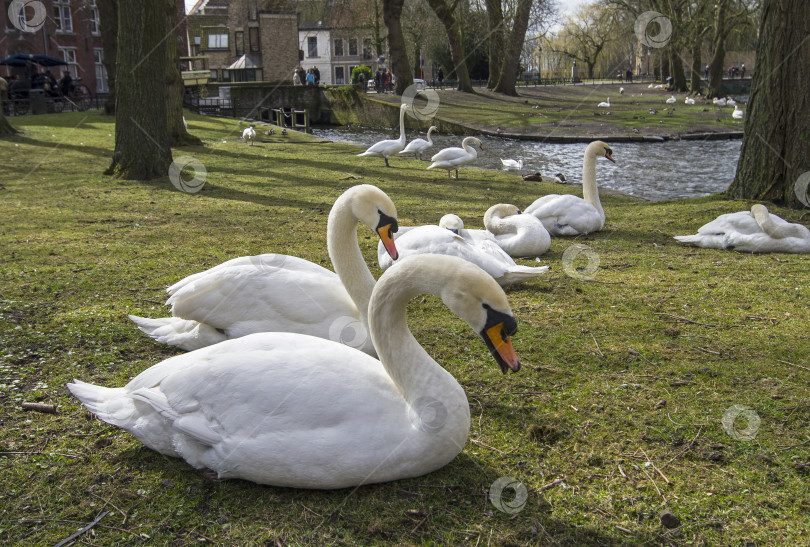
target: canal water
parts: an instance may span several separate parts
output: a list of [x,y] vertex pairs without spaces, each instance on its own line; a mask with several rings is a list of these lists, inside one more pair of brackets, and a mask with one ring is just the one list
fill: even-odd
[[[615,165],[606,160],[599,160],[597,164],[597,182],[600,187],[608,188],[650,200],[678,199],[708,195],[725,191],[733,180],[740,153],[741,140],[717,141],[668,141],[657,143],[609,143],[614,153]],[[580,183],[585,143],[571,144],[552,144],[487,136],[481,137],[483,148],[473,166],[486,169],[501,169],[501,159],[524,160],[520,174],[540,173],[544,175],[565,174],[570,182]],[[328,140],[355,143],[364,148],[380,140],[398,138],[396,130],[383,131],[379,129],[352,126],[336,128],[313,128],[312,134]],[[427,160],[442,148],[460,145],[463,135],[438,135],[434,132],[431,137],[434,145],[422,158]],[[411,131],[407,133],[408,141],[417,137],[425,138],[424,132],[417,134]],[[442,169],[436,176],[446,176]]]

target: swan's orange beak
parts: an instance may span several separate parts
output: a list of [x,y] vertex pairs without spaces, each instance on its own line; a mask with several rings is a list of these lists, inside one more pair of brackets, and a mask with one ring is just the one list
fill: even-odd
[[510,336],[507,332],[505,324],[501,322],[484,330],[482,334],[486,343],[501,369],[504,374],[510,369],[516,373],[520,368],[520,363],[512,344]]
[[378,233],[388,254],[393,260],[397,260],[398,256],[398,252],[394,243],[392,225],[388,224],[377,228]]
[[614,163],[616,163],[615,160],[612,155],[612,150],[608,148],[605,151],[605,157],[609,160]]

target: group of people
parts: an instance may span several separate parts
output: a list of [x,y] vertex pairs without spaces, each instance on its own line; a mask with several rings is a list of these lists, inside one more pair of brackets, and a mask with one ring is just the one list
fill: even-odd
[[30,88],[27,80],[21,79],[19,74],[15,74],[10,77],[10,81],[3,79],[0,83],[0,90],[4,91],[3,95],[7,95],[12,98],[20,93],[27,93],[28,89],[41,89],[45,91],[48,96],[55,97],[62,95],[69,97],[73,90],[74,83],[69,71],[65,70],[62,77],[57,81],[51,73],[43,68],[32,75],[30,81]]
[[632,83],[633,81],[633,71],[630,69],[628,69],[623,73],[620,69],[617,73],[616,79],[617,78],[620,82],[624,77],[624,81],[628,83]]
[[[730,66],[727,71],[728,78],[734,78],[738,77],[742,79],[745,77],[746,70],[745,63],[741,63],[741,66],[734,65]],[[710,68],[708,63],[704,68],[704,77],[708,80]]]
[[374,77],[374,85],[375,89],[378,93],[388,91],[393,91],[394,77],[390,70],[386,69],[378,69]]
[[293,83],[295,86],[306,85],[310,85],[315,86],[319,85],[320,79],[320,72],[318,68],[314,66],[306,71],[299,65],[295,70],[293,76]]

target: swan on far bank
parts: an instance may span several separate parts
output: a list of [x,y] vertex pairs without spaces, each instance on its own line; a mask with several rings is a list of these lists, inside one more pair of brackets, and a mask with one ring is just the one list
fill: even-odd
[[769,213],[767,208],[761,204],[756,204],[748,211],[724,214],[699,228],[697,235],[674,236],[677,241],[699,247],[732,250],[741,252],[760,253],[780,252],[791,253],[810,253],[810,229],[800,224],[789,223],[777,215]]
[[583,198],[568,194],[561,195],[555,194],[546,195],[534,201],[524,212],[535,216],[540,220],[552,236],[570,236],[589,233],[600,230],[604,227],[605,219],[605,214],[600,201],[596,180],[596,158],[602,156],[615,163],[612,154],[612,149],[605,143],[601,141],[594,141],[588,145],[585,151],[583,167]]
[[503,290],[480,268],[454,257],[428,255],[405,259],[390,268],[375,286],[368,311],[371,336],[380,356],[380,361],[343,344],[300,334],[275,332],[255,334],[166,359],[138,375],[122,388],[108,388],[75,380],[66,387],[99,419],[126,430],[151,449],[168,456],[182,458],[194,468],[213,470],[220,479],[237,478],[273,486],[316,489],[335,489],[420,476],[445,466],[461,452],[468,438],[470,423],[469,403],[462,387],[451,374],[432,359],[411,333],[407,324],[407,303],[421,294],[436,295],[480,336],[503,372],[519,370],[520,365],[511,340],[518,326]]
[[521,170],[523,167],[523,160],[505,159],[501,158],[503,170]]

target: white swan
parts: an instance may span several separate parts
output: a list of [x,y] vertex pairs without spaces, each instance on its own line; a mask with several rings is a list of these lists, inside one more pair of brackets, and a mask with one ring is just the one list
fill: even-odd
[[601,102],[596,106],[601,107],[605,107],[609,108],[611,106],[610,103],[610,99],[608,98],[607,97],[606,101]]
[[484,216],[484,224],[488,232],[492,234],[500,247],[511,257],[538,257],[549,250],[551,242],[551,236],[539,219],[529,214],[522,214],[516,206],[509,204],[496,204],[488,209]]
[[718,106],[725,106],[726,104],[726,99],[724,98],[716,98],[716,96],[713,100],[713,104],[714,104]]
[[619,90],[620,95],[622,95],[624,93],[625,89],[624,87],[620,87]]
[[523,159],[518,160],[510,159],[501,159],[503,170],[521,170],[523,167]]
[[405,113],[408,107],[408,103],[403,103],[400,108],[400,135],[399,139],[386,140],[380,141],[368,148],[365,152],[358,154],[358,156],[375,156],[384,158],[386,167],[390,167],[388,160],[390,156],[397,154],[404,149],[406,142],[404,119]]
[[246,143],[250,142],[250,146],[252,146],[256,136],[255,129],[255,125],[251,124],[249,127],[245,128],[242,134],[242,138],[244,139]]
[[742,120],[744,116],[744,112],[743,110],[739,108],[739,106],[735,104],[734,107],[735,108],[732,114],[733,119],[735,119]]
[[455,170],[457,180],[458,178],[458,168],[474,161],[477,157],[477,150],[471,145],[476,145],[483,150],[481,142],[478,138],[472,137],[465,137],[462,142],[462,147],[452,147],[443,149],[432,157],[432,164],[426,169],[439,168],[448,170],[448,178],[450,178],[450,171]]
[[421,154],[434,145],[431,139],[431,133],[438,128],[434,126],[430,126],[427,132],[426,139],[417,138],[411,141],[403,150],[398,153],[401,155],[414,153],[417,159],[421,160]]
[[381,277],[372,294],[369,320],[372,337],[380,355],[380,361],[339,343],[294,333],[259,333],[167,359],[139,374],[123,388],[107,388],[74,380],[67,388],[92,412],[106,422],[127,430],[150,449],[184,460],[195,468],[209,468],[221,478],[236,478],[283,487],[333,489],[421,476],[450,463],[465,446],[470,426],[469,403],[460,384],[427,354],[408,329],[406,312],[409,300],[424,293],[436,295],[481,336],[503,372],[521,368],[510,338],[518,328],[505,294],[491,278],[474,266],[454,257],[422,256],[402,260]]
[[596,179],[596,160],[598,156],[603,156],[615,163],[612,154],[612,149],[605,143],[601,141],[594,141],[588,145],[585,152],[583,168],[583,198],[568,194],[564,195],[550,194],[538,199],[525,209],[524,213],[531,214],[538,218],[552,236],[559,235],[566,236],[584,234],[600,230],[604,227],[605,215],[599,197]]
[[368,303],[375,281],[364,260],[357,243],[357,227],[360,220],[378,233],[387,252],[396,259],[397,253],[392,234],[397,229],[396,208],[386,193],[371,185],[360,185],[349,189],[337,199],[330,212],[327,227],[328,251],[337,274],[301,258],[278,254],[266,254],[233,259],[207,270],[187,277],[167,289],[173,316],[156,319],[129,316],[141,330],[157,341],[191,350],[258,332],[277,331],[294,332],[333,339],[347,339],[353,345],[370,354],[375,355],[366,327]]
[[706,248],[724,249],[754,253],[782,252],[791,253],[810,253],[810,230],[803,225],[789,223],[778,216],[770,213],[764,205],[756,204],[750,210],[725,214],[699,228],[697,235],[675,236],[676,240],[696,246]]
[[737,104],[735,100],[733,98],[727,97],[726,101],[726,105],[730,106],[734,106]]
[[695,100],[694,99],[690,97],[686,97],[684,102],[688,105],[693,105],[695,104]]
[[666,100],[666,103],[669,104],[673,104],[677,102],[677,100],[675,96],[674,95],[672,96]]
[[[472,232],[486,232],[482,230],[465,230],[462,220],[456,215],[444,215],[438,225],[424,225],[400,230],[395,239],[397,250],[401,257],[428,254],[438,254],[458,257],[477,265],[484,270],[503,286],[526,281],[545,274],[549,266],[533,267],[518,265],[501,247],[493,234],[473,236]],[[384,271],[394,263],[378,245],[378,263]]]

